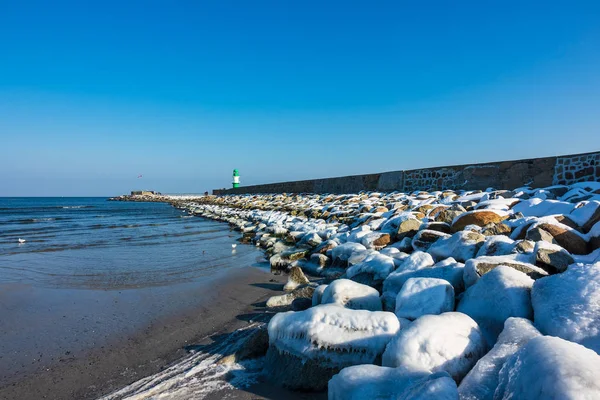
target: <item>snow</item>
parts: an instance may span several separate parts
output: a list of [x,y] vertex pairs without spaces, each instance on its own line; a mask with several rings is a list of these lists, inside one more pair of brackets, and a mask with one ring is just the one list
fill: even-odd
[[324,289],[321,299],[321,304],[338,304],[344,307],[357,310],[382,311],[381,301],[379,298],[379,293],[375,288],[346,279],[336,279]]
[[578,203],[568,216],[571,220],[581,227],[585,225],[591,218],[600,206],[600,201],[583,201],[585,202]]
[[400,266],[385,279],[383,286],[383,291],[390,291],[395,293],[399,292],[406,279],[404,279],[405,274],[433,266],[434,262],[433,258],[428,253],[418,251],[414,252],[403,261]]
[[457,311],[467,314],[476,321],[483,332],[489,345],[494,344],[504,325],[505,320],[510,317],[520,317],[532,319],[533,315],[530,292],[534,282],[530,277],[523,273],[507,266],[500,265],[481,277],[476,283],[465,292],[457,307]]
[[554,200],[544,200],[538,198],[534,198],[522,201],[511,208],[514,213],[521,213],[526,217],[532,217],[530,216],[540,217],[559,214],[569,214],[574,209],[575,205],[569,202]]
[[328,285],[323,284],[316,287],[312,298],[312,305],[313,307],[317,305],[321,304],[322,298],[323,293],[326,288]]
[[475,257],[486,256],[508,255],[512,253],[515,245],[515,241],[508,237],[504,235],[495,235],[487,237],[485,241],[478,251]]
[[484,239],[482,235],[465,230],[456,233],[449,237],[440,238],[430,246],[427,252],[432,255],[434,259],[439,260],[451,257],[458,261],[463,262],[474,257],[481,243]]
[[413,320],[427,314],[439,314],[454,310],[454,290],[451,284],[445,280],[434,278],[410,278],[405,283],[396,298],[395,314],[400,318],[405,318]]
[[303,358],[318,359],[321,365],[334,367],[374,363],[377,357],[382,354],[387,344],[401,327],[397,318],[393,313],[380,311],[374,312],[363,310],[353,310],[330,304],[322,304],[303,311],[278,313],[271,320],[268,325],[269,343],[277,348],[279,352],[292,354]]
[[458,389],[461,400],[493,400],[495,390],[498,385],[498,374],[505,361],[532,338],[541,336],[540,332],[534,327],[531,321],[523,318],[517,318],[511,317],[506,320],[504,327],[494,347],[482,358],[478,362],[462,381]]
[[532,294],[532,303],[535,317],[534,321],[535,325],[543,334],[555,336],[578,343],[600,353],[600,263],[589,265],[581,265],[577,264],[569,266],[566,272],[541,279],[533,285]]
[[345,368],[331,379],[328,386],[328,400],[365,400],[370,399],[411,400],[427,400],[431,399],[448,400],[458,400],[456,384],[452,378],[445,372],[432,373],[428,371],[416,371],[405,367],[395,368],[382,367],[374,365],[360,365]]
[[370,254],[361,262],[350,267],[346,271],[346,275],[350,278],[362,273],[367,273],[372,274],[374,279],[383,281],[394,269],[394,258],[376,252],[371,254]]
[[368,250],[361,243],[348,242],[347,243],[341,244],[332,249],[332,258],[334,261],[338,260],[342,262],[347,262],[354,252],[355,253]]
[[494,395],[494,399],[503,400],[513,399],[542,400],[562,400],[567,399],[592,400],[600,398],[600,357],[594,352],[582,346],[556,337],[546,336],[534,337],[506,361],[499,374],[499,384]]
[[405,366],[417,370],[430,370],[434,372],[445,371],[449,373],[456,382],[460,381],[486,352],[486,342],[476,322],[467,315],[457,312],[449,312],[438,315],[426,315],[416,320],[405,329],[402,329],[396,337],[390,341],[382,357],[382,366],[397,367]]

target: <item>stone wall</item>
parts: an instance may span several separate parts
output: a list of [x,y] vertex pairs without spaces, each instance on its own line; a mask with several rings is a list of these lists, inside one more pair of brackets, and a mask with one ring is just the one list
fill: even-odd
[[411,192],[417,190],[463,189],[468,190],[492,187],[498,189],[512,189],[520,186],[541,187],[559,184],[569,184],[585,181],[600,181],[600,152],[582,154],[477,164],[439,167],[361,175],[258,185],[221,190],[214,190],[212,194],[299,193],[351,193],[363,190],[372,191],[394,191]]

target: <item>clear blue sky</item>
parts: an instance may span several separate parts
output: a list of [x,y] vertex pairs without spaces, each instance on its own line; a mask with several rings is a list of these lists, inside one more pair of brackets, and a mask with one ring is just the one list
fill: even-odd
[[194,193],[230,185],[232,168],[239,168],[243,184],[335,176],[451,164],[521,158],[600,150],[600,2],[560,1],[292,1],[54,1],[0,0],[0,196],[57,195],[116,195],[139,187],[171,193]]

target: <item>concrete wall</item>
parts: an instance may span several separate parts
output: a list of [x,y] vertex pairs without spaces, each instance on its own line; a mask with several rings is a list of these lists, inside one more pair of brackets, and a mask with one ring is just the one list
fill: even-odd
[[492,187],[498,189],[511,189],[521,186],[541,187],[559,184],[569,184],[585,181],[600,181],[600,152],[581,154],[467,165],[449,166],[361,175],[256,185],[223,190],[214,190],[213,194],[291,193],[351,193],[363,190],[372,191],[397,191],[408,192],[419,190],[463,189],[468,190]]

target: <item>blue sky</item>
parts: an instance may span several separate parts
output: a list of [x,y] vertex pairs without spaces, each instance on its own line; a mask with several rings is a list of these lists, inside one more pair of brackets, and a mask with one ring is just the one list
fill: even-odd
[[113,195],[144,187],[168,193],[195,193],[230,185],[232,168],[239,168],[243,184],[249,184],[592,151],[600,149],[600,2],[458,1],[208,1],[0,1],[0,196]]

